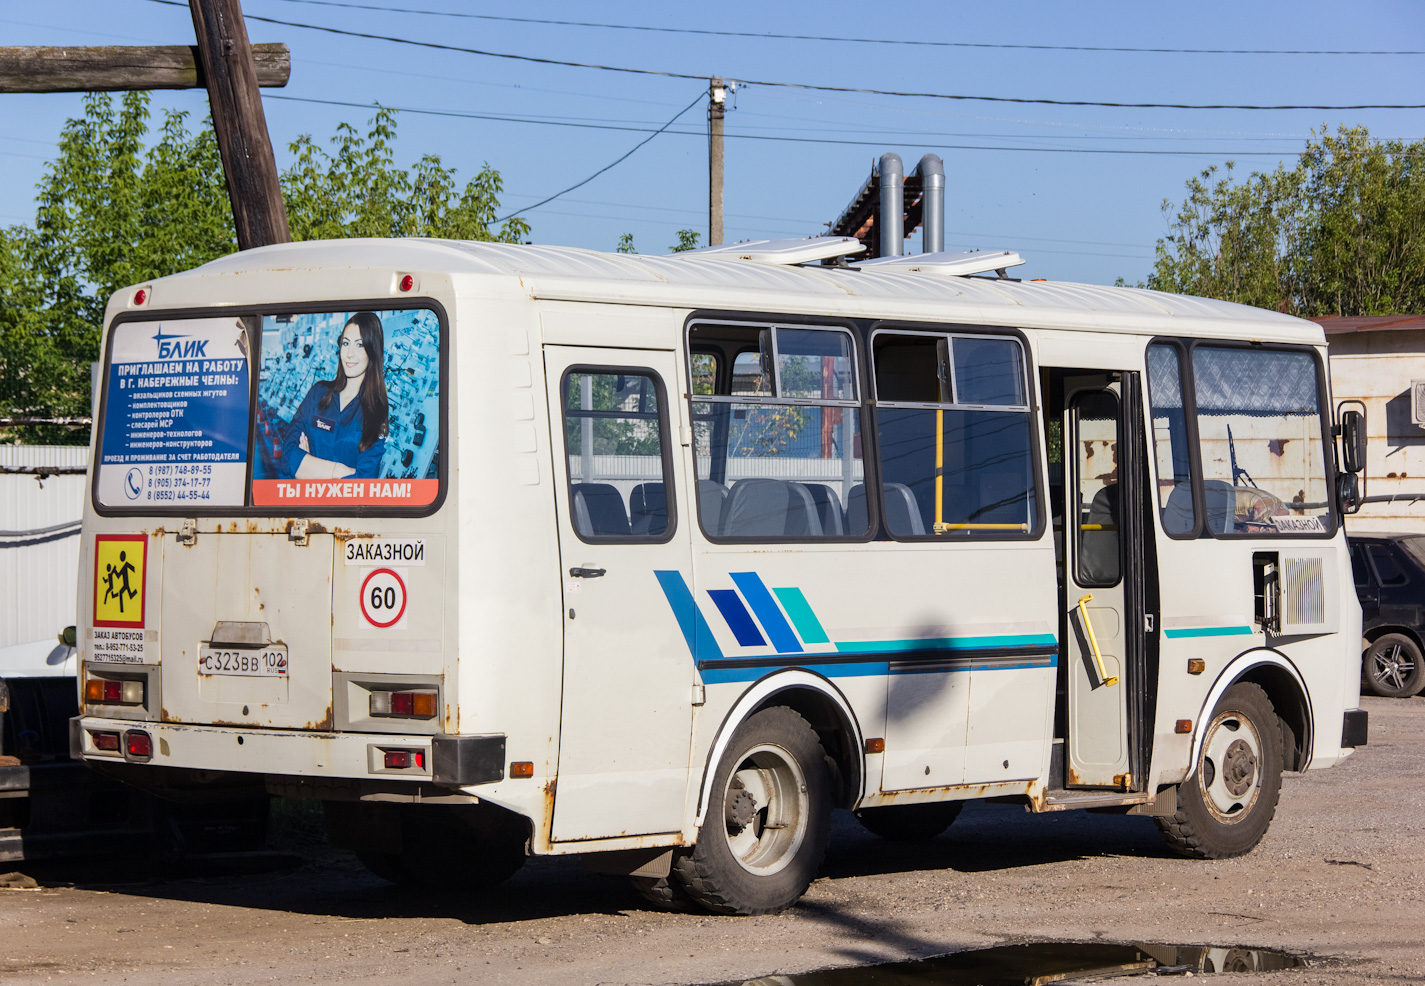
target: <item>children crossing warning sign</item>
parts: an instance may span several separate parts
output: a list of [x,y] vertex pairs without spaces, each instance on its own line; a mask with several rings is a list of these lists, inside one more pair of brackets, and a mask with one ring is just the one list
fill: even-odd
[[147,537],[143,535],[96,535],[95,553],[94,627],[141,629],[145,626],[145,586]]

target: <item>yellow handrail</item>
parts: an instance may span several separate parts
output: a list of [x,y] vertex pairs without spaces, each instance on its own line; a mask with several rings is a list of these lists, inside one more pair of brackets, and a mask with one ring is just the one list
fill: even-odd
[[1090,644],[1100,681],[1106,686],[1111,686],[1119,682],[1119,676],[1108,676],[1085,604],[1093,600],[1092,594],[1085,594],[1078,602],[1077,607]]
[[954,530],[1004,530],[1027,531],[1029,526],[1023,523],[953,523],[937,522],[934,526],[934,532],[939,533]]

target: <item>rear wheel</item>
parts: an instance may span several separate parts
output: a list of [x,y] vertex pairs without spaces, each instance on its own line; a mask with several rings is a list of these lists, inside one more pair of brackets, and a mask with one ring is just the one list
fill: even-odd
[[714,774],[711,800],[694,851],[675,860],[672,877],[694,902],[715,913],[749,915],[779,912],[797,902],[814,878],[824,855],[830,831],[831,783],[826,756],[815,732],[799,714],[782,706],[761,710],[738,727]]
[[1363,661],[1367,688],[1376,695],[1397,698],[1409,697],[1418,693],[1425,685],[1425,666],[1420,649],[1409,636],[1392,632],[1379,638],[1366,650]]
[[1169,846],[1180,855],[1196,858],[1227,858],[1246,854],[1261,841],[1274,815],[1280,791],[1282,763],[1281,728],[1270,700],[1258,685],[1241,682],[1230,687],[1218,702],[1204,731],[1201,749],[1193,772],[1177,789],[1177,813],[1154,819]]
[[934,839],[953,823],[960,813],[963,801],[865,808],[855,811],[856,817],[867,830],[882,838],[893,841],[914,842]]

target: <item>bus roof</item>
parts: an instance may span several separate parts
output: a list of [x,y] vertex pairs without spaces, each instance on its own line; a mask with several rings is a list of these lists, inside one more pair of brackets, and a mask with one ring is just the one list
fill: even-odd
[[173,278],[329,268],[372,268],[510,277],[534,299],[675,307],[963,322],[1032,327],[1214,336],[1323,344],[1324,332],[1314,322],[1235,303],[1139,289],[1049,281],[944,274],[901,267],[847,268],[740,260],[733,250],[704,255],[697,251],[661,256],[607,253],[578,248],[415,238],[312,241],[278,245],[235,253]]

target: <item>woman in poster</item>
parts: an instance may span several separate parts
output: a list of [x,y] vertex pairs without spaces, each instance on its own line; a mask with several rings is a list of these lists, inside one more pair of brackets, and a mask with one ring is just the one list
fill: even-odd
[[350,316],[340,335],[338,366],[335,379],[314,384],[294,414],[284,444],[284,460],[293,479],[377,478],[385,448],[389,410],[384,378],[384,330],[378,315],[366,310]]

